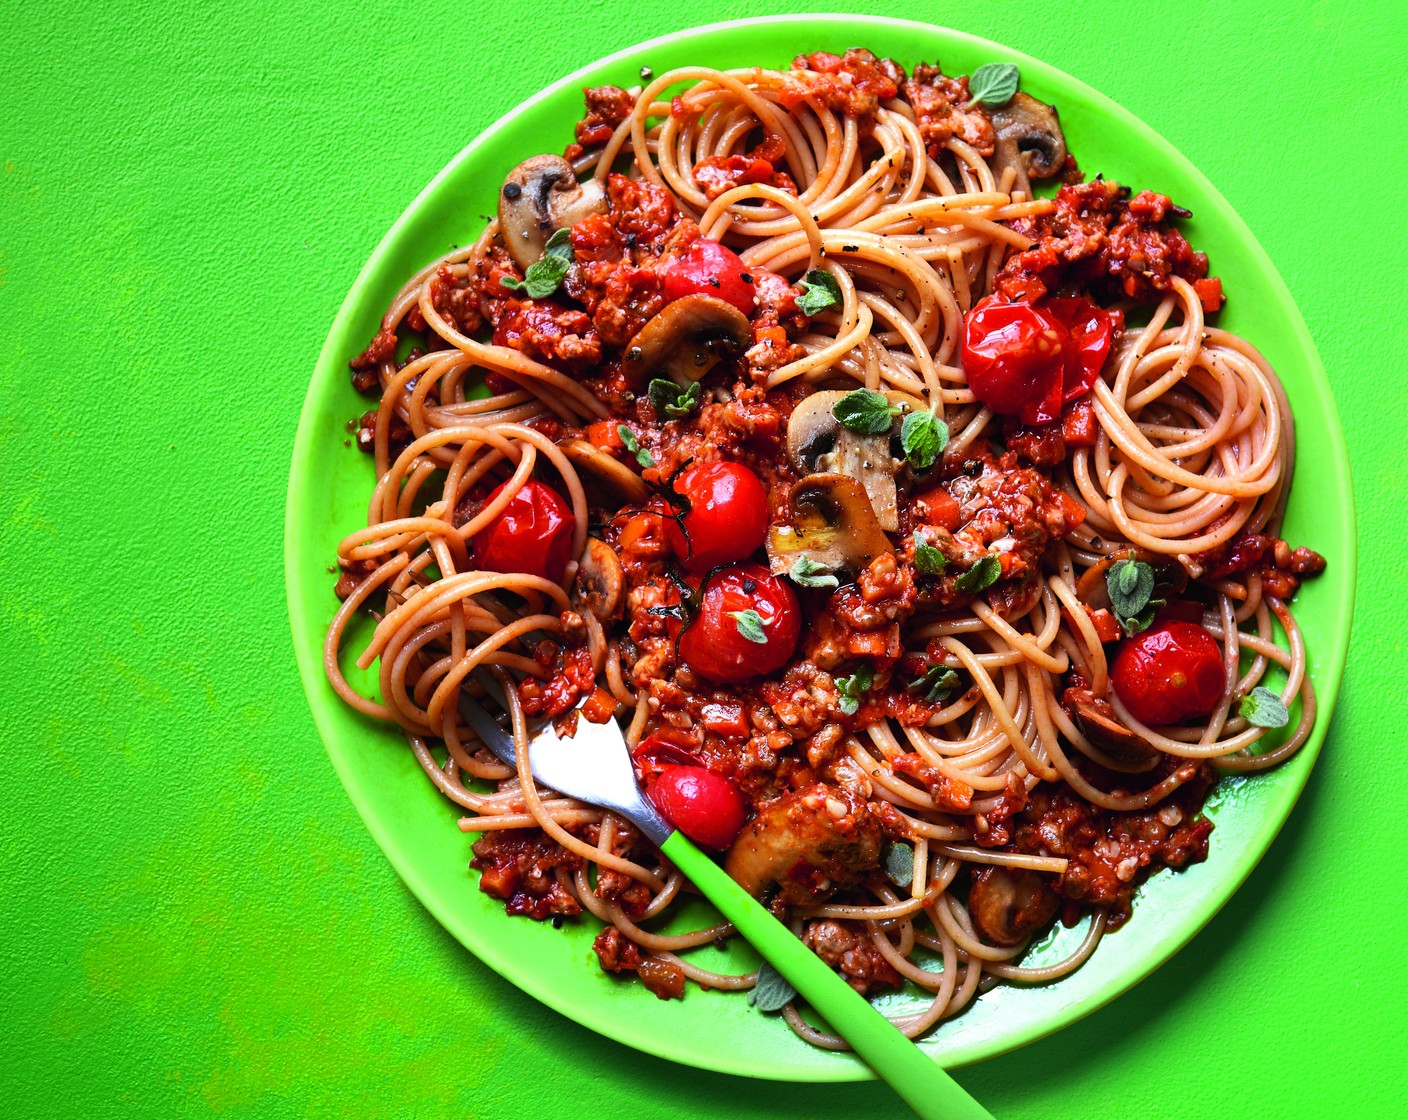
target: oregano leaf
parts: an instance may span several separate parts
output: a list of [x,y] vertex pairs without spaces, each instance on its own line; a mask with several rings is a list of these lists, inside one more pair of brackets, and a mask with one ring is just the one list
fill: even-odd
[[841,305],[842,299],[839,284],[831,273],[824,269],[810,269],[801,280],[802,295],[797,298],[798,308],[808,316],[813,316],[829,307]]
[[1241,700],[1237,713],[1249,723],[1264,728],[1281,728],[1289,722],[1289,713],[1280,696],[1268,688],[1258,686]]
[[760,1011],[766,1013],[774,1013],[781,1010],[796,997],[797,993],[795,989],[772,965],[765,961],[760,965],[756,984],[748,994],[748,1003]]
[[655,460],[648,450],[641,447],[637,437],[633,431],[623,423],[617,427],[618,434],[627,450],[633,454],[639,464],[643,467],[651,467],[655,465]]
[[916,471],[926,471],[932,468],[949,441],[948,427],[932,411],[922,410],[911,413],[904,418],[901,430],[901,445],[907,460]]
[[830,574],[825,567],[805,556],[800,556],[793,564],[787,574],[796,583],[800,586],[817,589],[833,589],[839,586],[839,580],[834,574]]
[[832,408],[833,417],[844,426],[851,430],[864,435],[874,435],[886,432],[890,429],[893,417],[901,411],[882,394],[873,390],[862,388],[847,393]]
[[965,108],[970,108],[979,103],[992,107],[1004,105],[1014,96],[1020,86],[1020,69],[1015,63],[988,63],[975,70],[968,80],[971,99]]
[[959,591],[969,594],[978,593],[993,585],[1001,575],[1001,563],[995,555],[990,554],[983,557],[969,569],[957,578],[955,585]]
[[915,863],[915,855],[913,847],[901,842],[894,842],[887,846],[883,855],[883,865],[887,878],[896,886],[908,890],[912,888]]
[[757,644],[766,644],[768,640],[761,615],[754,608],[740,611],[726,612],[728,617],[733,619],[740,635],[750,642]]

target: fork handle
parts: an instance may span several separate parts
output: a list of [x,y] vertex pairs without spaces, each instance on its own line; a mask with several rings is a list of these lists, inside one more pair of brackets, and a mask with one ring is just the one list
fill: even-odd
[[736,928],[744,937],[851,1046],[858,1055],[924,1120],[994,1120],[990,1113],[965,1092],[936,1062],[929,1058],[684,835],[675,830],[660,849]]

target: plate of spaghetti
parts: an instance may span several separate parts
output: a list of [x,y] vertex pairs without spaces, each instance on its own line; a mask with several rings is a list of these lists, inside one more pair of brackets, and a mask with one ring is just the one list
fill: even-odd
[[301,671],[327,752],[369,828],[412,890],[466,947],[522,989],[596,1031],[671,1060],[749,1076],[844,1081],[869,1075],[623,818],[535,784],[482,748],[459,712],[467,694],[525,723],[617,720],[645,795],[836,970],[946,1066],[984,1059],[1052,1032],[1126,990],[1190,940],[1248,875],[1290,813],[1322,742],[1347,652],[1355,537],[1346,458],[1324,372],[1284,284],[1234,211],[1183,156],[1110,100],[1035,59],[956,32],[893,19],[806,16],[715,25],[642,44],[567,76],[476,137],[410,206],[371,257],[339,313],[313,376],[293,459],[287,526],[287,586]]

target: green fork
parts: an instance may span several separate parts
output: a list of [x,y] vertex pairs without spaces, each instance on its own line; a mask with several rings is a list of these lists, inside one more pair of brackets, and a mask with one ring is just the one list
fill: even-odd
[[[886,1083],[920,1116],[928,1120],[993,1120],[992,1115],[972,1098],[934,1061],[930,1059],[683,834],[667,823],[639,791],[620,728],[613,720],[599,725],[579,718],[572,736],[560,736],[550,722],[533,730],[528,741],[528,761],[534,779],[554,791],[606,808],[628,819],[661,851]],[[482,705],[462,693],[459,710],[483,743],[508,764],[517,766],[514,739]],[[482,685],[498,700],[504,699],[496,681],[480,677]]]

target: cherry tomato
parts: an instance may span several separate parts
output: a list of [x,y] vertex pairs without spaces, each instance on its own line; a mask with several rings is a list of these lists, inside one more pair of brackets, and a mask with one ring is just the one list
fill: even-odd
[[666,299],[672,301],[689,295],[700,294],[713,296],[733,305],[745,316],[751,316],[754,309],[754,287],[744,264],[736,254],[718,241],[702,238],[693,243],[684,254],[668,263],[663,271],[663,289]]
[[[715,683],[736,683],[772,673],[787,663],[795,650],[800,635],[801,621],[797,598],[788,584],[757,563],[735,565],[715,573],[702,587],[700,613],[679,638],[679,652],[683,661],[698,674]],[[752,641],[744,635],[750,622],[760,622],[763,642]],[[732,617],[746,611],[756,612],[758,619]]]
[[651,800],[667,821],[701,846],[715,850],[722,850],[730,846],[744,824],[745,806],[742,796],[729,780],[699,765],[665,765],[648,791]]
[[[571,509],[565,500],[552,487],[530,479],[514,496],[503,511],[475,535],[472,542],[475,562],[482,570],[510,573],[519,572],[541,576],[553,581],[560,581],[569,560],[575,523]],[[495,488],[488,497],[490,502],[502,492],[506,483]]]
[[1200,625],[1181,621],[1168,621],[1126,640],[1116,654],[1111,671],[1112,686],[1121,701],[1134,717],[1149,726],[1159,726],[1208,716],[1223,697],[1225,682],[1222,651],[1216,639]]
[[746,559],[762,546],[768,527],[767,500],[762,483],[754,473],[742,464],[722,461],[695,464],[683,471],[673,487],[689,501],[691,510],[682,517],[683,528],[673,519],[666,522],[666,536],[675,554],[690,572],[703,572],[722,564]]
[[1001,415],[1015,415],[1027,426],[1051,422],[1059,417],[1063,394],[1065,352],[1070,340],[1068,330],[1054,315],[1031,303],[1009,303],[996,296],[986,297],[972,308],[965,319],[961,363],[970,388],[980,402]]
[[1109,355],[1114,330],[1118,324],[1122,325],[1123,314],[1104,310],[1087,300],[1079,298],[1055,298],[1040,305],[1067,328],[1070,343],[1065,350],[1063,403],[1069,403],[1090,391],[1098,377]]

